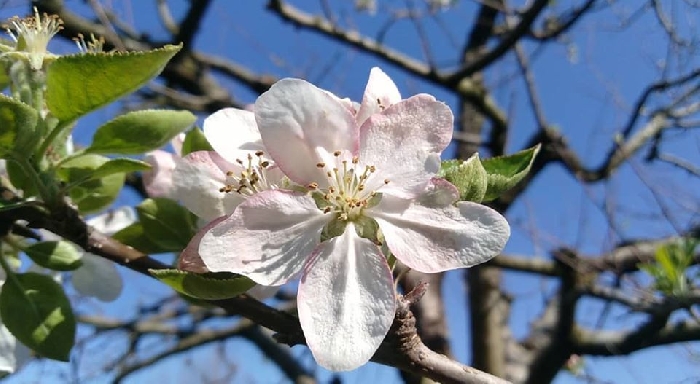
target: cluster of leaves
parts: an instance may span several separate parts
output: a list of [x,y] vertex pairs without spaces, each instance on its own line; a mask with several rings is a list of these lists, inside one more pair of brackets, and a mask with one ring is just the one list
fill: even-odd
[[654,279],[653,288],[659,292],[671,296],[681,296],[689,292],[692,287],[693,280],[698,278],[698,274],[692,277],[691,268],[695,259],[695,251],[700,243],[700,239],[687,237],[658,247],[655,253],[655,258],[654,262],[640,265],[640,269],[646,272]]
[[[150,52],[93,52],[62,56],[45,60],[41,69],[31,68],[20,55],[5,56],[2,62],[11,96],[0,96],[0,157],[6,164],[8,183],[22,200],[2,201],[2,211],[34,205],[49,210],[71,199],[81,214],[95,213],[109,206],[123,187],[126,173],[148,169],[148,163],[129,157],[113,157],[136,155],[161,147],[173,137],[193,124],[196,116],[185,111],[152,110],[131,112],[117,117],[96,129],[91,145],[77,151],[71,149],[68,139],[77,119],[136,90],[159,74],[167,63],[179,50],[180,46],[167,46]],[[33,272],[19,273],[15,270],[23,251],[36,265],[54,271],[73,271],[81,266],[81,253],[72,243],[65,241],[46,241],[36,242],[7,233],[3,238],[1,263],[6,277],[0,296],[0,313],[3,323],[16,338],[41,356],[67,361],[74,342],[76,325],[71,305],[60,284],[50,275]],[[151,206],[146,202],[140,212],[147,217]],[[4,52],[21,49],[21,45],[3,47]],[[25,77],[17,75],[24,70]]]

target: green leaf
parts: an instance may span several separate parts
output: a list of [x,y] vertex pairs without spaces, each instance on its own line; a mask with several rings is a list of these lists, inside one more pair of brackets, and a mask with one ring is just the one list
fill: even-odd
[[195,127],[187,132],[182,147],[181,156],[185,157],[184,156],[193,152],[200,151],[212,151],[213,149],[207,139],[199,128]]
[[193,114],[187,111],[157,110],[145,110],[132,112],[119,116],[97,129],[90,147],[85,150],[89,153],[114,154],[141,154],[161,147],[178,134],[193,124],[196,118]]
[[501,194],[515,186],[519,182],[528,174],[534,160],[540,149],[540,144],[533,147],[508,156],[494,157],[481,162],[488,175],[488,184],[487,191],[483,200],[488,201],[498,198]]
[[195,234],[197,230],[197,217],[186,209],[174,201],[166,198],[145,199],[140,205],[136,207],[140,222],[146,235],[152,243],[170,252],[179,252],[184,249]]
[[481,162],[478,153],[476,153],[466,161],[450,160],[443,162],[439,175],[454,185],[458,189],[461,201],[481,202],[486,194],[488,183],[488,175]]
[[237,296],[247,291],[255,285],[255,282],[243,276],[224,272],[199,274],[173,269],[166,270],[149,270],[154,277],[168,285],[178,292],[194,298],[209,300],[216,300],[225,299]]
[[150,169],[150,164],[139,160],[126,158],[117,158],[109,160],[97,168],[83,179],[79,181],[75,182],[75,184],[81,184],[90,180],[99,179],[116,174],[122,174]]
[[152,241],[150,239],[145,233],[143,226],[140,222],[138,222],[124,228],[113,235],[112,236],[114,239],[124,244],[132,247],[146,254],[155,254],[168,252],[169,250],[159,246]]
[[76,323],[70,303],[61,286],[48,276],[35,273],[15,274],[6,281],[0,293],[0,315],[4,324],[17,339],[40,355],[49,358],[62,361],[68,361],[71,349],[74,343],[76,328]]
[[39,138],[35,135],[38,118],[38,113],[30,106],[0,93],[0,155],[12,152],[25,156],[32,151],[34,146],[38,143]]
[[181,45],[177,46],[168,45],[160,49],[142,52],[83,53],[74,55],[61,56],[49,65],[47,72],[46,102],[51,113],[61,121],[68,121],[73,120],[138,89],[160,73],[170,59],[181,49]]
[[35,263],[45,268],[57,271],[67,271],[74,270],[82,265],[81,256],[81,252],[77,250],[75,246],[69,242],[65,241],[46,241],[33,244],[23,250]]
[[125,177],[125,173],[117,173],[99,178],[93,178],[92,175],[102,166],[111,160],[103,156],[92,154],[76,157],[65,162],[61,166],[58,170],[59,176],[70,186],[69,190],[69,194],[73,202],[77,204],[81,213],[89,213],[98,211],[110,205],[116,198],[124,183]]

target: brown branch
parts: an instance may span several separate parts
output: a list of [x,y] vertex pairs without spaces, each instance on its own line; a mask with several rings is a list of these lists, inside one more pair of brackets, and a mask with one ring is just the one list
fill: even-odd
[[211,0],[198,0],[196,1],[190,1],[191,5],[185,17],[178,27],[177,33],[174,37],[174,41],[182,43],[185,49],[191,49],[193,38],[200,29],[200,24],[203,17],[211,3]]
[[[578,327],[574,333],[574,353],[602,356],[611,356],[626,355],[645,348],[689,341],[694,341],[700,339],[700,324],[694,320],[686,320],[671,324],[665,324],[665,318],[654,318],[638,329],[628,331],[611,331],[591,330]],[[661,326],[657,325],[661,321]]]
[[537,17],[545,7],[549,4],[548,0],[534,0],[528,9],[521,13],[521,17],[519,23],[507,32],[495,47],[467,63],[452,74],[447,77],[447,84],[458,84],[461,80],[470,76],[475,73],[480,71],[500,58],[509,51],[519,39],[529,32],[531,26]]
[[270,0],[267,5],[268,10],[279,17],[284,21],[290,23],[298,28],[321,34],[342,44],[357,48],[364,52],[375,56],[382,60],[395,65],[403,69],[412,74],[425,79],[440,82],[437,74],[433,72],[431,68],[422,62],[409,57],[399,52],[386,47],[367,37],[363,36],[357,32],[346,31],[338,27],[329,21],[321,18],[310,15],[288,4],[281,0]]
[[[420,286],[415,291],[422,293],[416,298],[406,295],[410,299],[398,298],[398,307],[392,328],[384,341],[371,360],[445,383],[505,383],[502,380],[470,367],[464,366],[427,348],[418,335],[415,326],[415,319],[409,309],[409,305],[419,299],[425,288]],[[29,227],[46,229],[78,245],[86,251],[106,258],[142,274],[150,276],[149,270],[162,270],[170,267],[89,227],[74,208],[66,204],[59,204],[48,209],[39,203],[31,202],[17,209],[0,212],[0,223],[13,223],[19,220],[26,220]],[[298,320],[295,316],[268,306],[245,295],[228,299],[208,302],[223,309],[230,315],[240,315],[277,333],[277,339],[291,345],[304,343],[303,333]],[[3,198],[11,201],[16,198],[10,190],[4,189],[2,193]],[[200,339],[192,339],[181,344],[182,349],[188,342],[197,343]]]

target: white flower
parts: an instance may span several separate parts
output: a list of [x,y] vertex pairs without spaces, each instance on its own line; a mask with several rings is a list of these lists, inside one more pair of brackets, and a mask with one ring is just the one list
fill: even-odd
[[16,43],[16,50],[26,52],[32,69],[37,70],[43,68],[44,58],[48,55],[47,48],[48,44],[55,34],[59,32],[63,27],[63,21],[56,15],[39,14],[38,10],[34,7],[34,15],[26,18],[13,17],[9,20],[9,24],[6,28],[7,32]]
[[143,183],[147,194],[151,197],[170,197],[173,187],[172,175],[177,163],[176,159],[181,158],[182,148],[184,140],[185,134],[180,134],[172,139],[170,143],[174,151],[173,153],[158,149],[145,154],[144,160],[151,165],[151,169],[147,170],[142,173]]
[[[387,333],[394,317],[395,299],[392,275],[384,254],[376,243],[384,241],[394,256],[413,269],[430,273],[471,266],[488,260],[500,252],[508,239],[510,230],[504,218],[493,209],[464,201],[454,205],[424,204],[427,195],[451,195],[433,191],[444,187],[431,181],[440,167],[440,154],[451,140],[453,117],[449,107],[428,95],[418,95],[398,102],[398,91],[387,99],[366,96],[356,114],[340,99],[302,80],[284,78],[258,99],[255,105],[255,117],[266,152],[291,181],[308,188],[309,193],[280,190],[266,190],[251,196],[227,218],[215,225],[202,237],[199,252],[208,270],[240,273],[263,285],[282,285],[301,273],[298,297],[299,318],[308,344],[317,362],[328,369],[339,371],[357,368],[370,359]],[[378,95],[392,94],[377,87]],[[374,72],[380,79],[383,73]]]

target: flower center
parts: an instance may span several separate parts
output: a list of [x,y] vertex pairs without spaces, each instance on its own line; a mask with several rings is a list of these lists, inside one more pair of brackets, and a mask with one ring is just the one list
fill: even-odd
[[256,193],[265,190],[274,189],[278,187],[267,179],[267,170],[271,165],[270,161],[264,159],[262,151],[256,151],[255,156],[248,154],[246,160],[236,159],[236,163],[242,166],[242,170],[238,173],[231,171],[226,172],[227,180],[225,186],[219,189],[221,193],[229,193],[234,192],[242,195],[248,197]]
[[63,29],[63,21],[56,15],[39,14],[38,10],[34,8],[34,16],[24,18],[14,17],[9,20],[9,24],[5,28],[10,36],[18,43],[17,50],[33,53],[45,53],[48,43],[54,35]]
[[94,34],[90,34],[90,38],[86,39],[84,35],[79,33],[77,37],[73,39],[81,53],[98,53],[103,52],[105,41],[106,40],[102,37],[97,38]]
[[355,221],[361,218],[364,209],[377,203],[381,196],[376,190],[389,183],[388,179],[378,181],[375,165],[359,165],[359,157],[350,155],[347,151],[334,151],[333,156],[333,164],[327,164],[323,162],[317,163],[317,167],[325,171],[327,188],[319,189],[318,183],[312,183],[306,187],[312,191],[318,206],[326,213],[336,213],[341,221]]

